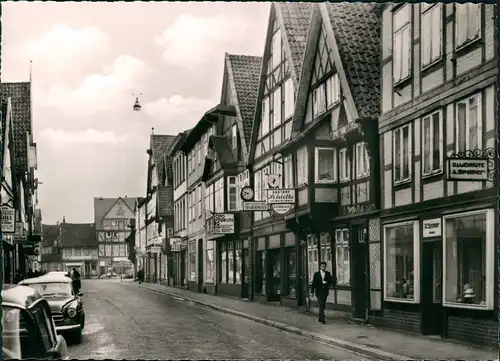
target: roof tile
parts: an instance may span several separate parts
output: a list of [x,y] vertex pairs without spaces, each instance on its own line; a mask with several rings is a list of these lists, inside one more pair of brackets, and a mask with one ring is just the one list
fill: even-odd
[[97,242],[96,231],[93,223],[87,224],[82,224],[66,223],[64,222],[60,224],[61,230],[61,238],[60,242],[62,247],[97,247]]
[[56,246],[58,237],[59,237],[59,226],[57,225],[48,225],[42,224],[42,247],[49,247]]
[[216,136],[212,135],[209,140],[209,144],[213,145],[215,151],[218,159],[222,167],[231,166],[236,166],[236,161],[233,150],[227,138],[223,136]]
[[176,136],[172,135],[160,135],[152,134],[150,140],[150,147],[152,151],[153,159],[155,166],[157,174],[158,179],[160,182],[163,178],[164,169],[163,166],[163,159],[165,154],[175,140]]
[[365,3],[357,2],[355,3],[326,3],[328,12],[350,88],[360,118],[370,118],[377,119],[380,112],[380,42],[381,20],[378,3]]
[[119,199],[122,199],[125,203],[133,212],[135,207],[135,202],[138,197],[133,197],[105,198],[99,197],[101,198],[94,198],[94,222],[96,230],[103,230],[103,219],[106,215]]
[[241,115],[241,125],[247,147],[249,147],[251,140],[251,136],[258,93],[262,62],[262,57],[258,56],[239,55],[227,54],[226,60],[230,79],[233,83],[238,103],[238,107]]
[[27,170],[28,163],[27,158],[28,151],[27,146],[27,132],[31,133],[31,89],[30,82],[19,82],[15,83],[0,83],[0,98],[3,103],[7,98],[11,97],[12,111],[13,139],[14,147],[14,157],[16,169],[20,172],[23,172]]

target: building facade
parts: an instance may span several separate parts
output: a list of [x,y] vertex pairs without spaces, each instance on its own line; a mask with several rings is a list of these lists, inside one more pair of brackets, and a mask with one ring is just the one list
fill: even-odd
[[169,238],[170,250],[172,253],[172,278],[171,285],[178,287],[185,287],[187,274],[187,250],[188,246],[187,229],[188,210],[187,185],[187,156],[179,150],[187,135],[188,131],[178,134],[168,152],[173,161],[172,165],[173,169],[173,190],[174,212],[174,222],[173,237]]
[[133,264],[128,258],[128,247],[125,241],[130,232],[129,224],[134,215],[133,211],[135,204],[135,198],[122,197],[114,198],[94,198],[94,222],[98,248],[98,254],[97,277],[113,272],[118,274],[133,271]]
[[146,215],[145,198],[139,196],[136,200],[134,209],[135,219],[135,226],[136,230],[134,239],[136,256],[137,270],[144,270],[145,266],[146,248]]
[[42,225],[42,240],[40,252],[41,254],[40,265],[39,270],[48,272],[55,271],[62,271],[64,267],[62,256],[62,249],[60,243],[60,229],[59,222],[55,225]]
[[[35,190],[37,182],[35,176],[35,172],[37,168],[37,159],[36,144],[33,137],[33,126],[31,96],[31,80],[30,82],[0,83],[0,99],[2,107],[2,124],[5,124],[5,129],[10,128],[7,132],[3,131],[2,148],[2,161],[7,160],[4,156],[5,144],[12,143],[7,147],[12,147],[10,157],[10,171],[12,179],[13,193],[11,198],[5,191],[6,205],[14,205],[14,232],[10,232],[12,228],[12,221],[8,226],[8,232],[1,233],[13,235],[6,237],[5,247],[6,251],[5,256],[2,252],[2,258],[6,257],[5,264],[9,264],[9,273],[11,268],[19,271],[24,278],[28,268],[37,267],[37,257],[39,253],[39,245],[42,235],[34,233],[35,219],[35,209],[37,202]],[[5,213],[12,214],[12,208],[5,207]],[[12,239],[12,247],[10,247],[10,239]]]
[[78,270],[82,278],[97,278],[98,273],[98,245],[94,223],[86,224],[67,223],[63,216],[63,221],[59,224],[60,232],[59,244],[60,246],[63,266],[61,270],[68,271],[74,268]]
[[496,345],[498,328],[498,298],[497,249],[494,236],[498,233],[498,214],[495,207],[499,181],[493,174],[497,159],[496,118],[497,41],[495,35],[495,4],[437,4],[387,4],[383,7],[381,57],[382,66],[381,109],[379,128],[383,174],[381,190],[382,198],[381,228],[383,258],[376,266],[383,272],[383,295],[382,314],[372,321],[427,334],[436,334],[469,342]]
[[150,139],[150,147],[147,151],[149,156],[148,165],[148,171],[146,197],[145,201],[146,211],[146,259],[145,276],[147,280],[155,282],[166,279],[166,257],[162,254],[163,237],[163,232],[167,232],[166,227],[167,223],[172,229],[173,223],[173,192],[170,185],[166,184],[167,177],[164,158],[166,153],[175,137],[170,135],[159,135],[151,134]]

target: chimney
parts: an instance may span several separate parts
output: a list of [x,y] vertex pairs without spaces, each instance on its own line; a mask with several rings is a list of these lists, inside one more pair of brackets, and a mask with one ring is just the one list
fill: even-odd
[[63,219],[62,223],[66,223],[65,216],[63,216]]

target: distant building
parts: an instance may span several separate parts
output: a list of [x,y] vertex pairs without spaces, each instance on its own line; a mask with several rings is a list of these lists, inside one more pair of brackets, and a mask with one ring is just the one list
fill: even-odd
[[61,270],[63,269],[62,253],[61,250],[59,236],[60,238],[60,229],[59,224],[53,225],[47,225],[41,224],[42,232],[42,236],[41,251],[39,269],[47,271],[47,272]]
[[98,258],[97,253],[97,240],[95,228],[93,223],[86,223],[80,224],[70,223],[66,223],[63,217],[63,222],[59,225],[60,229],[60,244],[62,252],[62,260],[63,266],[62,270],[68,270],[75,268],[79,271],[82,277],[89,278],[92,276],[97,277],[97,262]]
[[112,271],[119,274],[133,270],[133,264],[128,258],[128,249],[126,239],[130,233],[129,223],[131,218],[135,218],[134,210],[137,197],[133,197],[101,198],[94,198],[94,206],[95,228],[98,247],[97,260],[98,258],[97,273],[97,277]]

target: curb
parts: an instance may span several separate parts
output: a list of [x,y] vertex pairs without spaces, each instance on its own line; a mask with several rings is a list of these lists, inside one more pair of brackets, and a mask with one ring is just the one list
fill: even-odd
[[142,285],[138,285],[141,287],[157,293],[163,294],[181,300],[191,302],[195,304],[221,312],[229,314],[254,321],[254,322],[266,325],[287,332],[298,335],[336,347],[351,351],[372,358],[388,360],[396,360],[400,361],[405,360],[410,360],[410,357],[395,354],[372,347],[353,343],[343,340],[326,336],[316,333],[302,330],[298,328],[281,322],[275,321],[241,312],[216,305],[206,302],[197,300],[166,291],[153,289]]

